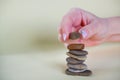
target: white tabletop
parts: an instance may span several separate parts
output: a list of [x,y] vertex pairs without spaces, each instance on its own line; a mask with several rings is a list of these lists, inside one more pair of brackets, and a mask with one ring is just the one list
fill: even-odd
[[64,73],[65,69],[67,68],[66,66],[66,62],[65,60],[67,56],[66,55],[67,49],[63,48],[52,49],[48,51],[47,50],[37,51],[33,51],[21,53],[6,54],[0,55],[0,80],[89,80],[119,80],[120,78],[119,73],[120,75],[120,62],[119,64],[120,58],[120,45],[119,43],[113,44],[103,44],[99,46],[88,48],[85,49],[89,52],[88,57],[86,63],[91,70],[93,71],[93,75],[88,77],[74,76],[69,76]]

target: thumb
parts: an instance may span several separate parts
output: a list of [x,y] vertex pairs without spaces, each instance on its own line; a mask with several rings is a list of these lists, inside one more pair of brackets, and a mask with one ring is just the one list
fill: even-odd
[[89,39],[90,38],[97,33],[97,27],[92,24],[88,24],[90,25],[85,26],[79,30],[79,33],[82,34],[83,39]]

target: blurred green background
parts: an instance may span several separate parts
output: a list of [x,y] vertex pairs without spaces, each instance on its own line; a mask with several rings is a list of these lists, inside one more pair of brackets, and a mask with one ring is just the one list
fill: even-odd
[[93,72],[93,75],[89,77],[79,77],[69,76],[65,75],[64,70],[65,72],[66,66],[65,61],[67,49],[63,46],[63,44],[58,41],[58,34],[57,29],[60,24],[62,17],[72,8],[76,7],[81,8],[90,12],[91,12],[100,17],[105,17],[120,16],[120,0],[0,0],[0,80],[120,80],[119,73],[120,75],[120,43],[107,43],[92,47],[86,48],[86,49],[89,53],[86,63]]

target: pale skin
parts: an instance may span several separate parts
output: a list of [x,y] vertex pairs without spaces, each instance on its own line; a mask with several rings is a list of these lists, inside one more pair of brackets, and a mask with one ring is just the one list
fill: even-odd
[[[80,44],[81,43],[85,44],[87,46],[92,46],[100,44],[104,42],[120,42],[120,16],[108,18],[102,18],[98,17],[91,13],[86,11],[79,8],[74,8],[70,10],[63,18],[60,26],[58,30],[59,32],[59,40],[65,44],[67,45],[69,44],[76,43]],[[73,32],[75,31],[81,33],[83,38],[82,39],[80,38],[76,40],[70,40],[69,37],[69,33]]]

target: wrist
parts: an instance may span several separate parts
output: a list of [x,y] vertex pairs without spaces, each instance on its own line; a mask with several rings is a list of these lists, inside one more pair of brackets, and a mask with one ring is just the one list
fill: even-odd
[[115,17],[111,18],[106,18],[106,19],[108,23],[108,32],[110,36],[120,34],[120,17]]
[[109,36],[106,41],[120,41],[120,17],[114,17],[110,18],[106,18],[108,26],[108,34]]

